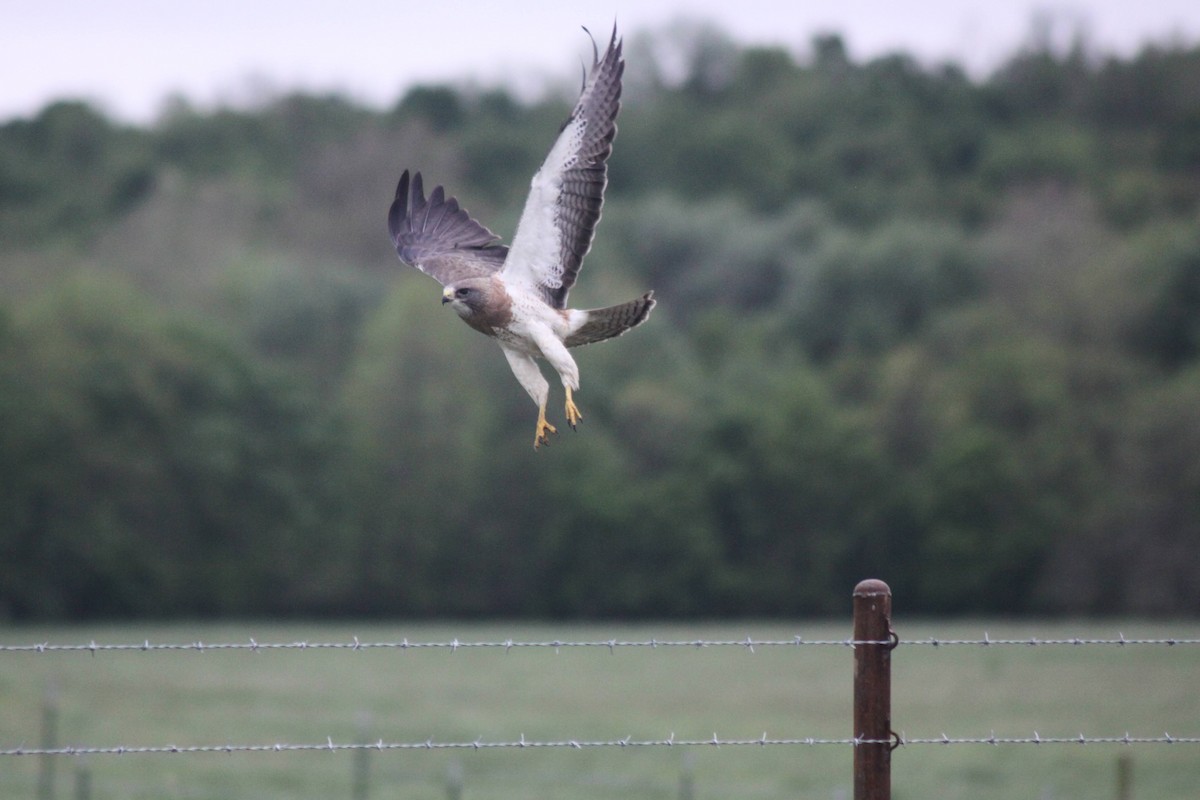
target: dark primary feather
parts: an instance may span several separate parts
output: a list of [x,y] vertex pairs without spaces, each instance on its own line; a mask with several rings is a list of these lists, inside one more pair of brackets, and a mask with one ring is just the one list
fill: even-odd
[[499,237],[471,217],[453,197],[446,199],[443,186],[437,186],[426,200],[421,173],[411,174],[405,169],[398,184],[394,201],[389,210],[388,225],[391,238],[400,259],[435,278],[444,286],[461,279],[494,273],[501,267],[509,249],[499,243]]
[[617,130],[615,122],[620,107],[621,81],[623,75],[622,44],[614,27],[611,39],[602,57],[597,50],[590,75],[585,81],[582,93],[564,128],[576,121],[583,121],[585,128],[574,158],[564,171],[560,196],[556,213],[561,232],[560,243],[560,262],[563,267],[561,285],[548,287],[549,302],[557,308],[565,307],[567,295],[577,278],[583,259],[590,249],[600,216],[607,179],[607,162]]

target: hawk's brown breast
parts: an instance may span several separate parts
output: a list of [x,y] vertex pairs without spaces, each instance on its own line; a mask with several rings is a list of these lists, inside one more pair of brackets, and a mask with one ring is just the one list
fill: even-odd
[[505,329],[512,322],[512,300],[499,279],[493,276],[487,289],[483,294],[483,302],[473,309],[474,313],[464,319],[471,327],[488,336],[496,336],[499,331]]

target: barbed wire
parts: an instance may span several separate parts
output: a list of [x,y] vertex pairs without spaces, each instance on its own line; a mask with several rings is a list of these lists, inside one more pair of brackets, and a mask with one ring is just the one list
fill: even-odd
[[0,645],[0,652],[32,652],[36,653],[126,651],[202,651],[239,650],[259,651],[280,650],[358,650],[381,649],[416,650],[502,649],[506,651],[524,648],[594,648],[614,651],[619,648],[683,648],[696,649],[730,647],[744,648],[752,651],[757,647],[829,646],[846,647],[875,644],[891,644],[886,641],[856,641],[851,638],[835,640],[808,640],[798,636],[788,640],[756,640],[750,637],[739,640],[626,640],[566,641],[562,640],[540,641],[495,640],[491,641],[410,641],[406,638],[400,641],[361,641],[356,635],[351,641],[333,642],[327,641],[259,642],[252,638],[245,642],[206,643],[199,641],[184,643],[153,643],[147,640],[142,643],[99,644],[94,641],[84,644],[52,644],[48,642],[16,645]]
[[1176,736],[1166,733],[1159,736],[1132,736],[1127,732],[1121,736],[1042,736],[1035,731],[1031,736],[997,736],[994,732],[986,737],[950,737],[943,733],[937,737],[906,737],[899,734],[889,739],[841,738],[771,738],[764,732],[761,737],[721,739],[715,732],[710,739],[676,739],[673,732],[667,739],[634,740],[631,736],[622,739],[594,740],[577,739],[544,741],[527,740],[523,734],[515,741],[456,741],[440,742],[430,739],[420,742],[361,742],[337,743],[329,736],[324,743],[292,743],[256,744],[125,746],[74,746],[58,748],[14,748],[0,750],[0,756],[73,756],[296,752],[377,750],[382,751],[519,749],[575,749],[608,748],[796,746],[802,747],[886,745],[890,747],[934,745],[1126,745],[1200,745],[1200,736]]
[[935,637],[901,640],[898,644],[906,646],[930,646],[934,647],[951,646],[1024,646],[1121,646],[1154,645],[1159,646],[1200,645],[1200,638],[1128,638],[1119,632],[1117,638],[1085,638],[1077,637],[1040,639],[1036,637],[1023,638],[993,639],[985,632],[982,639],[942,639]]
[[207,643],[198,640],[184,643],[119,643],[53,644],[48,641],[28,644],[0,644],[0,653],[34,653],[38,654],[80,652],[95,654],[102,652],[222,651],[369,650],[373,649],[414,650],[502,649],[507,653],[513,649],[542,648],[558,650],[566,648],[587,648],[606,649],[612,652],[619,648],[677,648],[694,649],[717,648],[743,648],[752,652],[758,648],[890,646],[919,646],[944,647],[967,646],[993,647],[1014,646],[1028,647],[1039,646],[1200,646],[1200,638],[1128,638],[1121,632],[1114,638],[991,638],[986,631],[981,639],[942,639],[936,637],[877,641],[846,639],[808,639],[798,636],[788,639],[669,640],[650,639],[646,640],[546,641],[461,641],[456,638],[449,641],[362,641],[356,636],[350,641],[327,641],[259,642],[252,638],[247,641]]
[[994,732],[986,738],[952,738],[943,733],[938,737],[921,737],[907,738],[902,734],[898,734],[895,742],[898,746],[919,745],[1047,745],[1072,744],[1084,745],[1107,744],[1136,745],[1155,744],[1200,744],[1200,736],[1180,737],[1165,733],[1160,736],[1133,737],[1127,732],[1121,736],[1098,736],[1088,737],[1081,733],[1075,736],[1042,737],[1035,731],[1030,737],[997,737]]

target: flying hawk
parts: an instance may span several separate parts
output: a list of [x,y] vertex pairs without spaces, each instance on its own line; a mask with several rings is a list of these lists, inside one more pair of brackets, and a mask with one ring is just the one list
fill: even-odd
[[444,288],[442,297],[469,326],[498,341],[517,379],[539,407],[534,442],[535,449],[557,430],[545,419],[549,387],[535,359],[543,358],[557,371],[565,390],[565,416],[573,429],[582,417],[572,398],[579,386],[579,370],[568,349],[618,336],[645,321],[656,302],[651,291],[634,300],[607,308],[584,310],[566,308],[567,297],[592,242],[599,218],[607,179],[607,161],[614,141],[624,65],[616,28],[602,57],[596,47],[592,67],[585,77],[581,95],[540,169],[535,175],[510,249],[500,243],[500,238],[474,219],[438,185],[426,199],[420,173],[402,173],[388,217],[389,232],[400,259],[438,280]]

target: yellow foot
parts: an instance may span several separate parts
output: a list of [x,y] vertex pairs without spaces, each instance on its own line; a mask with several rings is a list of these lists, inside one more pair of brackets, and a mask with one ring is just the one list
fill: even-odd
[[566,387],[566,395],[565,412],[568,423],[574,431],[577,427],[577,423],[582,420],[582,415],[573,401],[572,396],[572,391],[570,387]]
[[539,413],[535,432],[534,449],[537,450],[542,443],[549,444],[549,440],[548,435],[556,433],[556,428],[547,421],[545,415],[545,406],[539,407]]

